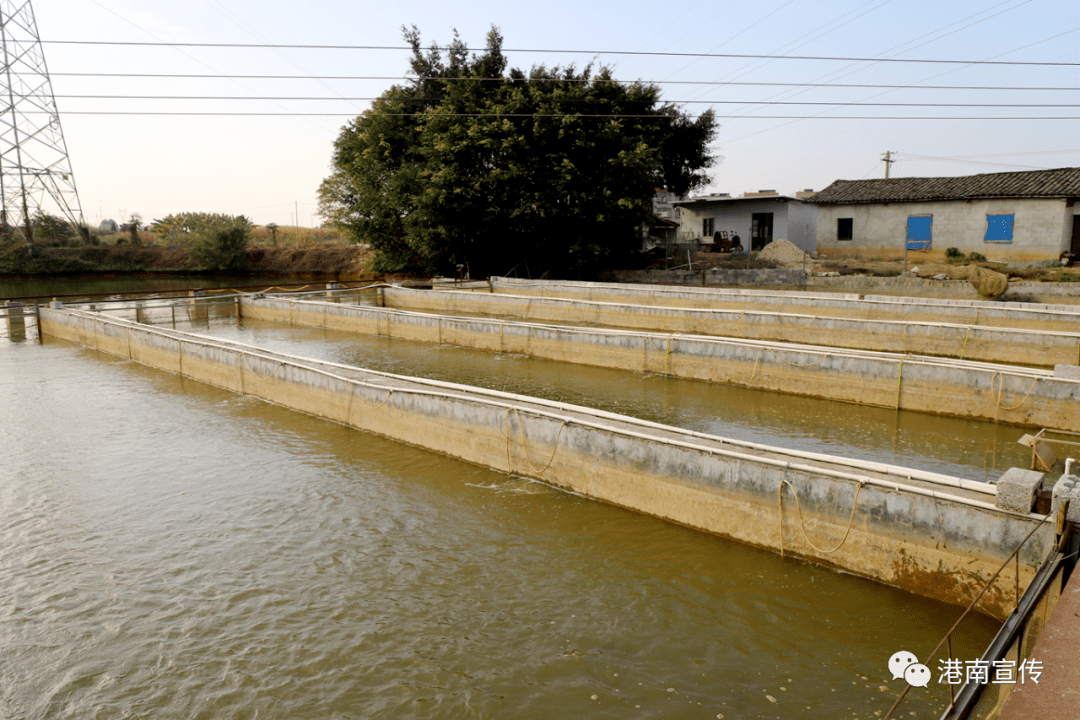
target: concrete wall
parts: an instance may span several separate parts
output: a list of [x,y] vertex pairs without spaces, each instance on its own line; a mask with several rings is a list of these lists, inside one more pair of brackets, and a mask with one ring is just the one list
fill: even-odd
[[[662,329],[670,334],[632,333],[482,319],[381,312],[377,309],[280,299],[244,300],[243,313],[249,317],[429,342],[448,343],[487,351],[512,352],[548,359],[673,376],[884,407],[1080,431],[1080,380],[1055,377],[1053,372],[968,362],[800,345],[678,335],[683,332],[701,332],[695,325],[716,323],[716,312],[573,302],[460,292],[387,289],[383,298],[388,307],[424,312],[488,314],[573,324],[595,324]],[[728,313],[724,322],[747,329],[781,326],[768,319],[742,318]],[[822,334],[841,335],[840,325],[821,321]]]
[[529,280],[496,277],[490,279],[490,287],[495,294],[506,293],[525,296],[574,299],[673,307],[723,308],[747,311],[767,311],[800,313],[822,317],[837,317],[1007,327],[1073,333],[1080,327],[1080,307],[1073,305],[1008,302],[960,299],[923,298],[819,292],[681,287],[666,287],[657,285]]
[[857,472],[850,461],[834,464],[798,453],[733,441],[583,408],[446,383],[426,381],[296,357],[83,312],[43,308],[41,315],[43,337],[66,339],[191,378],[508,473],[533,478],[564,489],[752,545],[796,555],[947,602],[967,604],[1029,532],[1036,534],[1023,550],[1017,578],[1008,569],[989,589],[979,609],[1000,618],[1011,612],[1015,581],[1026,587],[1053,537],[1053,528],[1036,515],[1003,511],[986,501],[995,495],[937,481],[898,481],[869,462]]
[[770,285],[801,287],[807,275],[800,269],[755,269],[743,270],[724,268],[711,268],[706,270],[651,270],[629,271],[619,270],[607,271],[603,277],[617,282],[621,281],[655,284],[681,284],[707,287]]
[[[1015,365],[1020,357],[1024,366],[1051,369],[1058,365],[1080,365],[1080,332],[1068,333],[966,325],[952,325],[852,318],[830,318],[804,314],[714,309],[683,309],[573,301],[574,313],[568,313],[565,300],[529,301],[524,306],[534,320],[559,322],[588,317],[592,324],[641,330],[683,333],[811,345],[838,348],[922,355]],[[242,308],[252,317],[277,321],[296,321],[280,312],[299,310],[299,305],[283,305],[283,300],[254,301],[245,297]],[[516,306],[474,295],[454,302],[456,310],[477,314],[499,315],[524,308],[519,302]],[[429,302],[404,299],[392,289],[385,296],[390,304],[406,304],[423,312],[442,312],[446,305],[441,297],[429,298]],[[336,317],[351,311],[316,306],[303,324],[334,323],[339,330],[344,321]],[[269,303],[277,303],[273,318],[262,314]],[[371,309],[358,309],[356,315],[375,314]],[[375,330],[384,333],[381,323]]]
[[[954,247],[964,253],[977,252],[992,260],[1027,260],[1056,258],[1068,247],[1071,236],[1073,208],[1067,207],[1065,200],[1051,199],[988,200],[888,203],[818,206],[817,249],[825,255],[855,253],[861,250],[893,250],[896,257],[902,257],[905,244],[908,216],[933,216],[931,249],[939,251]],[[1014,214],[1013,239],[1011,244],[984,242],[988,215],[1003,215]],[[853,239],[845,242],[837,239],[838,218],[851,218],[853,222]],[[908,256],[918,262],[918,252],[912,251]]]

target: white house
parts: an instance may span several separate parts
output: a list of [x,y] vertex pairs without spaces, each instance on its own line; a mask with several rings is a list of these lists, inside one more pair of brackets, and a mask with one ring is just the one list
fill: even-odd
[[817,250],[824,255],[866,253],[886,257],[899,257],[906,249],[939,251],[954,247],[965,254],[977,251],[992,260],[1029,260],[1057,258],[1069,251],[1080,257],[1080,168],[1065,168],[1052,170],[998,173],[958,177],[877,179],[853,181],[839,180],[807,200],[818,207]]
[[678,210],[678,218],[680,225],[679,242],[712,243],[716,233],[727,233],[730,240],[737,237],[744,248],[750,245],[752,250],[759,251],[774,240],[787,240],[807,252],[814,252],[817,235],[817,209],[803,199],[780,195],[774,191],[766,190],[734,198],[726,194],[716,194],[672,202]]

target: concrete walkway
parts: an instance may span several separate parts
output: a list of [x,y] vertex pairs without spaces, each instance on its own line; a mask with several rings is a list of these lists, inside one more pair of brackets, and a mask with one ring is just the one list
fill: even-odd
[[997,720],[1028,720],[1032,718],[1051,720],[1080,718],[1080,572],[1074,571],[1032,652],[1031,659],[1043,662],[1043,671],[1038,684],[1027,682],[1015,686]]

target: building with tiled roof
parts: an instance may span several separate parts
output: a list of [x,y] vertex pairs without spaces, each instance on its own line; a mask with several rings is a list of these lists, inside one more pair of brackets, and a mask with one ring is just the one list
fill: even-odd
[[1080,172],[1080,167],[1048,170],[984,174],[959,177],[927,177],[837,181],[806,201],[818,205],[817,250],[827,255],[851,254],[860,251],[871,251],[880,256],[901,254],[906,249],[940,251],[953,247],[964,253],[977,252],[991,259],[1032,259],[1055,258],[1068,251],[1080,256]]

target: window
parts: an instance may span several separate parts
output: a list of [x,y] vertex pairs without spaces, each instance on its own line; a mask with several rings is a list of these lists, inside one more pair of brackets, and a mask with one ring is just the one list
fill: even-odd
[[987,215],[987,226],[984,241],[994,243],[1003,243],[1007,244],[1012,242],[1013,232],[1014,214],[1007,215]]
[[702,236],[711,238],[713,234],[714,230],[714,218],[704,218],[703,223]]
[[837,218],[837,240],[853,240],[853,218]]

